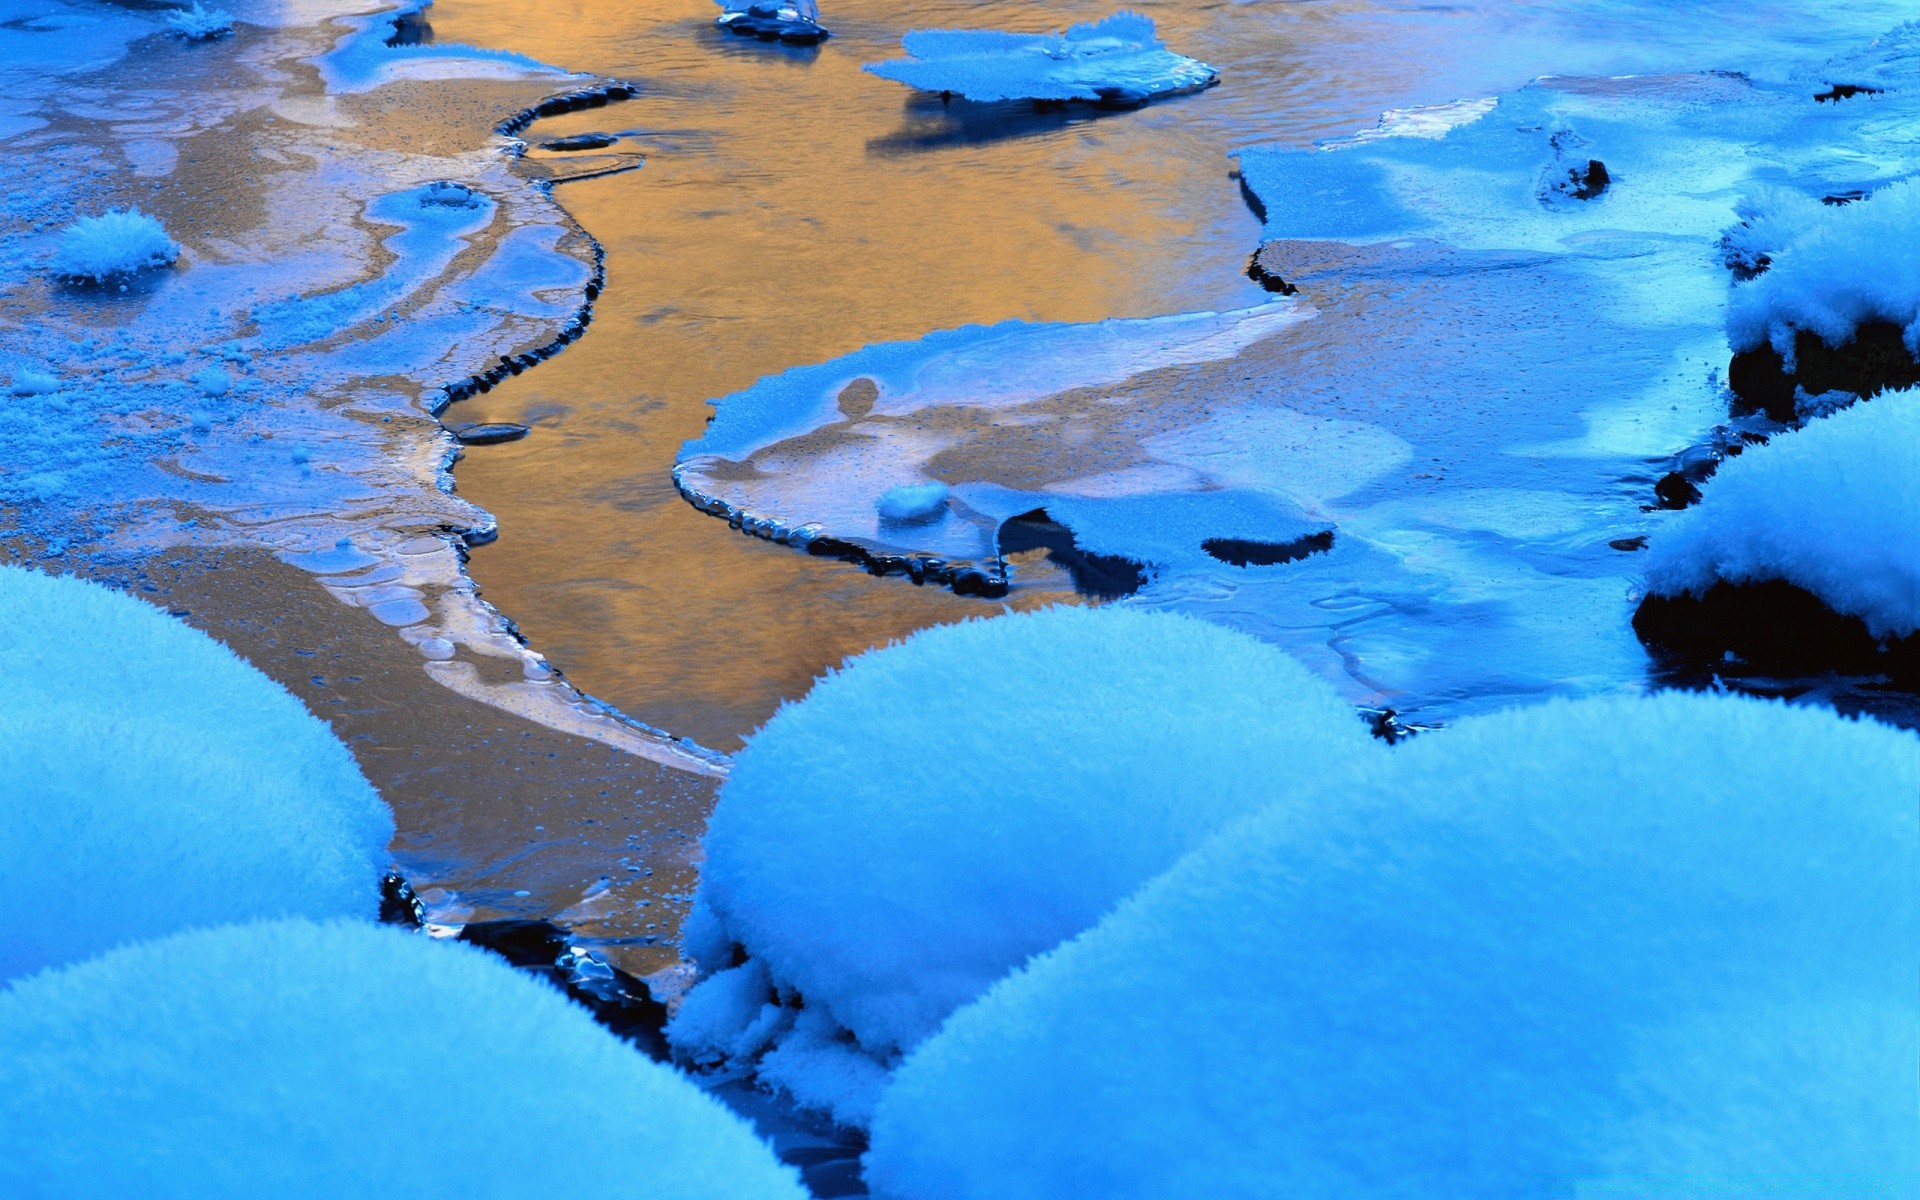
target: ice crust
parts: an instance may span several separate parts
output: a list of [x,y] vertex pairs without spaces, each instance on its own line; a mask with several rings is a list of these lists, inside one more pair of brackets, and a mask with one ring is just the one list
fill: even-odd
[[1909,351],[1920,355],[1920,225],[1920,183],[1901,179],[1854,203],[1832,207],[1770,192],[1745,212],[1746,226],[1729,231],[1728,241],[1751,262],[1763,254],[1770,262],[1763,275],[1735,287],[1727,311],[1728,341],[1737,352],[1770,343],[1792,368],[1796,333],[1807,330],[1835,348],[1851,340],[1858,325],[1876,320],[1902,327]]
[[310,1198],[385,1195],[521,1198],[552,1189],[566,1162],[586,1164],[601,1178],[644,1180],[646,1195],[667,1200],[802,1200],[806,1193],[744,1123],[688,1081],[615,1039],[559,992],[480,950],[372,924],[292,920],[200,931],[130,947],[0,991],[0,1144],[0,1193],[33,1197]]
[[0,565],[0,913],[0,980],[79,959],[121,943],[186,928],[260,917],[374,916],[394,822],[344,746],[290,694],[218,643],[147,604],[95,584]]
[[117,210],[79,219],[61,232],[50,266],[56,275],[69,280],[102,283],[114,278],[128,276],[144,270],[174,264],[181,247],[168,236],[159,221],[137,209]]
[[1618,1198],[1920,1195],[1920,1108],[1911,1073],[1920,1045],[1920,906],[1915,903],[1920,744],[1909,734],[1811,709],[1730,697],[1671,694],[1550,704],[1459,722],[1232,826],[1124,903],[1100,925],[1005,979],[908,1058],[880,1105],[864,1170],[875,1195],[892,1200],[1023,1200],[1066,1196],[1374,1198],[1534,1195],[1537,1187]]
[[1783,580],[1813,593],[1838,612],[1861,618],[1876,637],[1904,637],[1920,631],[1920,392],[1890,392],[1815,420],[1724,462],[1703,491],[1702,502],[1679,515],[1651,539],[1647,567],[1649,587],[1658,594],[1703,593],[1716,582],[1743,583]]
[[923,91],[952,93],[977,101],[1035,100],[1139,103],[1157,97],[1202,89],[1218,81],[1218,73],[1209,65],[1168,50],[1158,37],[1151,17],[1123,10],[1099,21],[1073,25],[1063,33],[1037,35],[984,31],[916,30],[903,36],[906,58],[865,65],[864,70]]
[[[847,1122],[862,1123],[884,1068],[1014,965],[1091,925],[1114,903],[1222,824],[1349,760],[1382,753],[1353,709],[1297,663],[1246,636],[1182,616],[1069,607],[927,629],[903,643],[856,658],[773,718],[737,757],[705,836],[706,859],[685,946],[709,977],[690,993],[668,1031],[678,1051],[696,1061],[746,1060],[773,1046],[761,1074]],[[774,993],[804,1002],[805,1021],[773,1000]],[[751,957],[730,970],[735,943]]]

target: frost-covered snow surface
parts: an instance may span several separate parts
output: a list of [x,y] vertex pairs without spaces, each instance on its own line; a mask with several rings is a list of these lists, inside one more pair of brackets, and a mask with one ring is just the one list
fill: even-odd
[[1920,1195],[1920,1101],[1911,1076],[1920,1045],[1920,905],[1915,904],[1920,743],[1910,734],[1813,710],[1725,696],[1669,695],[1562,702],[1465,721],[1228,829],[1126,902],[1100,925],[1002,982],[908,1058],[879,1108],[865,1174],[876,1194],[894,1200],[1038,1200],[1065,1196],[1350,1199],[1579,1195],[1622,1198]]
[[[1322,682],[1275,650],[1243,635],[1183,616],[1069,607],[924,630],[906,642],[856,658],[775,716],[738,757],[705,836],[706,859],[686,946],[709,975],[686,999],[668,1032],[679,1050],[696,1061],[750,1060],[771,1046],[759,1076],[853,1124],[865,1122],[885,1066],[1009,969],[1094,923],[1110,906],[1221,825],[1330,770],[1383,753],[1357,714]],[[773,1000],[775,991],[806,1006],[801,1015]],[[735,944],[750,955],[745,966],[731,967]]]
[[109,211],[100,215],[81,218],[61,231],[49,266],[56,275],[69,280],[101,283],[118,276],[131,276],[139,271],[174,264],[181,249],[167,234],[159,221],[135,209]]
[[1092,101],[1139,104],[1153,98],[1198,90],[1219,82],[1213,67],[1165,48],[1150,17],[1124,10],[1099,21],[1075,24],[1062,33],[1038,35],[968,30],[916,30],[903,36],[906,58],[866,65],[867,71],[923,91],[950,93],[978,101],[1034,100],[1047,101]]
[[1816,420],[1726,462],[1703,490],[1703,500],[1657,534],[1649,547],[1648,581],[1658,594],[1703,593],[1717,582],[1744,583],[1783,580],[1811,592],[1840,613],[1860,617],[1876,637],[1904,637],[1920,631],[1920,392],[1888,393]]
[[123,942],[186,928],[260,917],[374,916],[394,822],[344,746],[291,695],[217,642],[150,606],[99,585],[0,566],[0,980],[82,958]]
[[1756,278],[1735,288],[1727,312],[1728,341],[1736,351],[1771,343],[1791,367],[1798,332],[1811,332],[1833,347],[1849,342],[1859,324],[1876,321],[1901,326],[1909,351],[1920,353],[1920,186],[1910,179],[1891,183],[1858,201],[1842,205],[1816,204],[1790,193],[1769,192],[1746,214],[1745,226],[1728,234],[1738,254],[1752,264],[1764,256],[1768,268]]
[[670,1200],[800,1200],[806,1194],[746,1125],[684,1078],[619,1042],[559,992],[483,951],[373,924],[292,920],[199,931],[130,947],[0,991],[0,1129],[0,1192],[19,1197],[308,1198],[385,1195],[522,1198],[553,1190],[557,1177],[589,1169],[597,1178],[644,1181],[645,1195]]

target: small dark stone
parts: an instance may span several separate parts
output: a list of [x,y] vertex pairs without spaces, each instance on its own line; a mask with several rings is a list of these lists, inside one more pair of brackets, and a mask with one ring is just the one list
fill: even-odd
[[1569,193],[1575,199],[1592,200],[1604,193],[1612,182],[1610,174],[1604,163],[1596,159],[1590,159],[1584,167],[1571,168],[1571,179],[1572,187]]
[[613,145],[619,140],[617,136],[605,133],[592,132],[545,140],[540,143],[541,148],[549,151],[568,152],[586,151],[602,149]]
[[1257,250],[1250,258],[1246,272],[1247,276],[1268,291],[1280,295],[1297,295],[1297,288],[1279,275],[1268,270],[1263,262],[1261,253]]
[[1701,499],[1701,492],[1698,486],[1679,471],[1673,471],[1662,477],[1655,485],[1655,492],[1658,508],[1673,510],[1686,509]]
[[466,445],[488,445],[514,441],[526,436],[531,431],[527,425],[505,422],[467,424],[451,427],[450,431],[459,442]]
[[1330,551],[1334,542],[1334,531],[1327,530],[1285,542],[1268,542],[1229,538],[1214,538],[1203,541],[1202,549],[1212,557],[1238,567],[1276,565],[1301,560],[1313,554]]
[[1612,540],[1607,544],[1614,550],[1624,552],[1632,552],[1644,550],[1649,542],[1644,534],[1632,537]]

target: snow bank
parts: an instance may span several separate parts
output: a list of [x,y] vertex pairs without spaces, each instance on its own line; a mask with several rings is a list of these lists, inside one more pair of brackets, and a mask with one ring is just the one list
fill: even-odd
[[193,932],[129,948],[18,984],[0,999],[0,1120],[0,1192],[13,1196],[167,1198],[396,1196],[523,1197],[543,1193],[581,1165],[599,1180],[644,1180],[646,1195],[667,1200],[802,1200],[803,1191],[744,1124],[689,1082],[623,1045],[559,992],[482,951],[368,923],[287,921]]
[[76,281],[104,282],[113,277],[130,275],[146,269],[170,265],[178,259],[180,246],[169,238],[159,221],[137,210],[111,210],[99,216],[81,218],[61,231],[50,266],[55,276]]
[[1444,1198],[1559,1194],[1619,1197],[1910,1196],[1920,1168],[1920,1118],[1911,1071],[1920,1047],[1920,905],[1915,905],[1920,744],[1909,734],[1812,710],[1731,697],[1674,694],[1553,704],[1466,721],[1396,749],[1376,775],[1349,778],[1231,828],[1132,898],[1096,929],[1037,961],[955,1016],[901,1067],[876,1119],[865,1175],[890,1200],[975,1197]]
[[208,10],[196,0],[190,7],[172,10],[165,15],[170,30],[178,36],[193,41],[212,40],[232,32],[233,20],[231,14],[221,10]]
[[1157,37],[1152,19],[1138,13],[1120,12],[1097,22],[1076,24],[1062,34],[1034,35],[986,31],[912,31],[902,38],[908,57],[864,66],[867,71],[923,91],[954,93],[976,101],[1032,100],[1140,103],[1152,98],[1202,89],[1219,81],[1212,66],[1169,51]]
[[[783,1057],[763,1066],[799,1097],[858,1123],[873,1095],[845,1086],[929,1035],[948,1014],[1026,958],[1093,924],[1112,905],[1223,823],[1346,761],[1377,753],[1357,715],[1330,688],[1277,650],[1237,633],[1189,618],[1114,608],[1064,608],[929,629],[898,645],[857,658],[819,682],[804,702],[783,708],[740,753],[705,836],[706,862],[688,929],[688,948],[710,977],[691,992],[668,1034],[694,1060],[748,1057],[775,1043]],[[776,990],[838,1028],[794,1025],[794,1011],[769,1002]],[[730,970],[734,943],[751,955],[748,965]]]
[[1705,489],[1702,501],[1652,536],[1647,568],[1649,585],[1657,594],[1703,593],[1716,582],[1747,583],[1781,579],[1811,592],[1840,613],[1861,618],[1876,637],[1907,636],[1920,630],[1920,469],[1920,393],[1904,390],[1849,407],[1726,461]]
[[292,696],[212,639],[127,596],[82,581],[0,566],[0,980],[85,957],[117,944],[189,927],[266,916],[374,916],[393,821],[343,745]]
[[1736,286],[1727,310],[1728,341],[1739,352],[1769,344],[1793,367],[1795,334],[1807,330],[1836,348],[1850,340],[1860,324],[1877,321],[1901,326],[1909,352],[1920,354],[1920,210],[1920,182],[1905,180],[1887,185],[1864,200],[1838,206],[1791,203],[1764,204],[1759,236],[1765,236],[1770,268],[1750,282]]

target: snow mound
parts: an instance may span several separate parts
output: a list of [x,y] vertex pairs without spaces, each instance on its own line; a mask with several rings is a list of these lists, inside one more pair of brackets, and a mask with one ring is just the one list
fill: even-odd
[[573,1164],[587,1164],[598,1179],[644,1179],[646,1195],[664,1200],[801,1200],[805,1193],[744,1124],[687,1080],[620,1043],[559,992],[482,951],[372,924],[294,920],[197,931],[134,946],[27,981],[0,995],[0,1093],[0,1191],[12,1196],[189,1198],[395,1196],[524,1197],[548,1192]]
[[907,522],[924,522],[946,514],[950,491],[946,484],[935,481],[917,485],[901,485],[890,488],[876,500],[877,513],[884,520]]
[[14,372],[11,380],[10,391],[15,396],[31,396],[48,395],[60,390],[61,384],[57,377],[49,373],[27,369]]
[[374,917],[392,818],[343,745],[291,695],[212,639],[129,597],[80,581],[0,566],[0,980],[93,955],[117,944],[192,927],[274,915]]
[[232,32],[233,19],[230,13],[216,9],[209,10],[196,0],[190,7],[172,10],[166,14],[166,20],[171,32],[185,39],[196,41],[216,39]]
[[160,222],[136,209],[112,210],[98,216],[81,218],[61,231],[50,267],[55,275],[68,280],[99,282],[176,262],[181,247],[169,238]]
[[1395,750],[1376,774],[1350,777],[1230,828],[1130,899],[1098,927],[1002,982],[908,1058],[880,1105],[864,1170],[875,1195],[895,1200],[1206,1196],[1213,1200],[1587,1196],[1663,1198],[1915,1196],[1920,1176],[1920,1113],[1911,1072],[1920,1047],[1920,905],[1915,905],[1920,745],[1910,734],[1816,710],[1732,697],[1671,693],[1551,704],[1466,720]]
[[1098,22],[1076,24],[1061,34],[1034,35],[987,31],[924,30],[906,33],[902,41],[908,57],[864,66],[866,71],[923,91],[953,93],[975,101],[1029,100],[1140,103],[1157,97],[1203,89],[1219,81],[1212,66],[1169,51],[1159,39],[1149,16],[1121,11]]
[[[1329,770],[1382,753],[1352,709],[1303,666],[1255,639],[1192,618],[1117,608],[1062,608],[940,627],[856,659],[819,682],[804,702],[782,708],[738,756],[705,836],[706,859],[686,943],[706,973],[668,1029],[678,1050],[696,1062],[747,1058],[774,1046],[761,1075],[852,1124],[863,1120],[874,1093],[849,1084],[883,1080],[882,1067],[1020,962],[1093,924],[1112,905],[1224,823]],[[806,1022],[774,997],[805,1004]],[[736,943],[751,957],[733,968]]]
[[1907,636],[1920,630],[1920,449],[1920,393],[1903,390],[1846,408],[1726,461],[1706,487],[1701,503],[1679,514],[1651,539],[1647,571],[1650,588],[1658,594],[1705,593],[1715,582],[1744,583],[1783,580],[1814,594],[1837,612],[1861,618],[1876,637]]
[[1847,343],[1863,322],[1886,322],[1903,328],[1907,350],[1920,356],[1920,225],[1920,181],[1902,180],[1880,189],[1862,201],[1836,206],[1800,204],[1774,205],[1763,227],[1770,268],[1753,280],[1735,287],[1727,308],[1727,338],[1736,352],[1771,344],[1792,370],[1796,333],[1809,331],[1834,348]]

